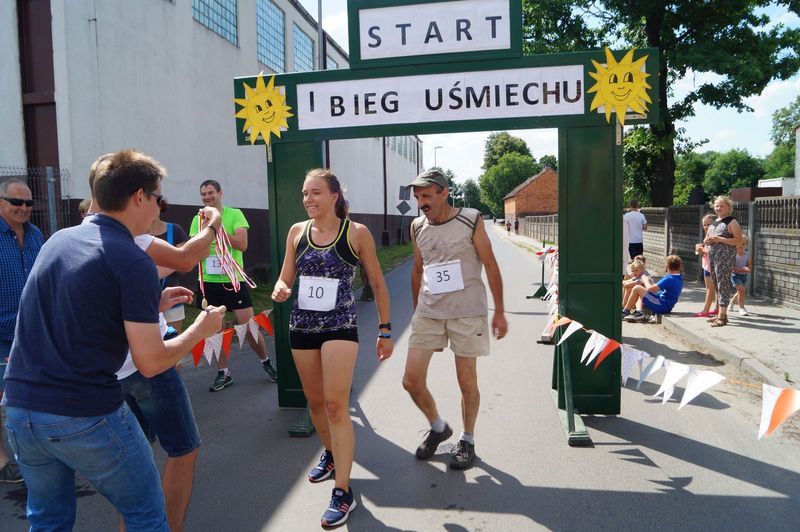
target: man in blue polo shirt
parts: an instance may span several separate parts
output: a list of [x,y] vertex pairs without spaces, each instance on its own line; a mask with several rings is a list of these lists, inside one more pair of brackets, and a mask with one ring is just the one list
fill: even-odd
[[[29,187],[23,182],[17,179],[9,179],[0,183],[0,267],[3,272],[0,276],[0,399],[3,394],[3,376],[13,340],[16,321],[21,294],[31,268],[43,244],[43,236],[40,230],[29,221],[34,201]],[[0,483],[16,483],[23,481],[17,465],[9,459],[0,440]]]
[[69,530],[74,526],[76,506],[74,475],[77,470],[121,512],[127,530],[168,530],[161,486],[149,443],[124,400],[115,373],[122,366],[128,347],[139,371],[148,378],[174,366],[199,340],[220,330],[225,307],[207,309],[180,337],[164,342],[159,331],[158,312],[192,296],[189,290],[177,286],[161,293],[154,262],[134,243],[133,237],[147,232],[158,211],[163,168],[152,158],[130,149],[108,156],[98,165],[94,193],[102,212],[83,225],[59,231],[44,244],[23,291],[6,380],[7,430],[28,489],[27,516],[33,529]]

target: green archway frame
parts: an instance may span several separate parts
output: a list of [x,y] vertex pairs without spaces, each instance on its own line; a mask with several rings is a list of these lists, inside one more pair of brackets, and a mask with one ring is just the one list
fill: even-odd
[[[291,225],[307,217],[297,197],[306,169],[323,166],[322,140],[334,139],[558,127],[559,191],[559,312],[610,338],[621,340],[620,312],[622,268],[619,254],[622,249],[622,127],[613,120],[610,124],[603,113],[589,110],[591,98],[584,91],[594,83],[588,73],[594,69],[592,62],[605,63],[604,51],[587,52],[496,59],[492,57],[466,60],[464,55],[453,54],[428,62],[423,56],[410,65],[407,57],[392,66],[381,60],[380,66],[276,75],[273,84],[282,88],[294,116],[288,119],[288,128],[267,147],[270,236],[270,251],[273,281],[277,276],[284,257],[286,236]],[[406,76],[462,73],[558,66],[582,65],[584,75],[583,88],[584,114],[564,116],[541,116],[404,123],[302,130],[298,128],[298,85],[358,80],[365,83],[378,78],[392,78],[400,85]],[[574,335],[555,349],[552,384],[553,395],[571,446],[591,443],[578,413],[615,415],[620,413],[620,354],[614,354],[595,371],[579,362],[585,338]],[[279,382],[279,406],[284,407],[305,407],[301,384],[292,360],[288,340],[288,320],[291,302],[275,305],[273,313],[277,357],[281,372]],[[649,95],[653,101],[648,115],[627,115],[628,123],[644,124],[658,122],[658,75],[651,75]],[[658,73],[658,49],[635,50],[634,60],[647,55],[645,72]],[[255,87],[257,75],[234,79],[235,98],[246,98],[244,86]],[[243,131],[244,119],[237,118],[237,138],[240,145],[251,145],[249,136]],[[294,427],[294,433],[304,433],[303,428]],[[260,137],[255,144],[265,144]]]

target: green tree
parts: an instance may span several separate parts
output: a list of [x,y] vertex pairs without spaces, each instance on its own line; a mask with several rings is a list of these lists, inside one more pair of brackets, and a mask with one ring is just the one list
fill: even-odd
[[751,187],[756,185],[758,180],[763,178],[764,172],[763,163],[759,158],[751,156],[747,151],[734,149],[726,152],[719,153],[712,161],[705,173],[703,188],[710,197],[722,194],[728,194],[732,188]]
[[544,168],[550,168],[556,171],[558,170],[558,160],[556,156],[550,154],[542,156],[539,160],[539,164]]
[[776,111],[772,116],[771,139],[777,146],[787,145],[794,146],[795,142],[795,130],[800,124],[800,95],[798,95],[792,103]]
[[507,132],[496,132],[490,134],[485,143],[485,147],[484,162],[482,167],[485,172],[493,166],[497,164],[499,160],[504,154],[513,152],[532,157],[530,150],[526,143],[523,139],[511,135]]
[[[654,138],[652,158],[649,164],[652,178],[649,184],[652,205],[667,206],[672,203],[675,174],[675,142],[678,136],[675,122],[694,115],[694,106],[699,103],[719,108],[730,107],[742,111],[751,111],[743,99],[759,93],[774,79],[788,79],[800,69],[800,30],[775,23],[762,11],[767,6],[785,6],[794,13],[800,12],[800,3],[796,0],[733,0],[726,2],[699,2],[695,0],[580,0],[569,2],[558,0],[525,0],[523,10],[523,29],[526,53],[565,52],[609,45],[615,48],[638,47],[659,48],[660,122],[648,127]],[[691,72],[715,74],[714,81],[701,82],[685,96],[673,99],[672,84]]]
[[700,153],[691,151],[679,155],[676,159],[675,188],[674,197],[674,205],[688,205],[689,197],[695,189],[702,189],[702,185],[705,178],[706,172],[718,154],[712,151]]
[[541,166],[530,156],[512,152],[504,155],[479,178],[482,199],[495,215],[502,216],[504,211],[504,197],[514,188],[530,177],[541,171]]
[[795,172],[795,159],[796,155],[794,145],[781,144],[777,146],[764,162],[764,167],[765,173],[764,178],[769,179],[773,178],[796,177]]
[[482,214],[491,214],[492,210],[486,205],[481,200],[480,188],[478,184],[475,180],[470,178],[465,181],[462,186],[464,205],[467,207],[478,209]]

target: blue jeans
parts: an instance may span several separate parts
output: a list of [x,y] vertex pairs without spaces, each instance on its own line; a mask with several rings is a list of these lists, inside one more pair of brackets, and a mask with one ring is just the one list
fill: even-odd
[[31,531],[71,530],[74,526],[76,512],[75,471],[79,472],[122,513],[127,531],[168,531],[162,489],[150,446],[128,406],[124,403],[119,409],[105,416],[89,417],[69,417],[33,411],[17,407],[6,406],[7,419],[6,426],[9,443],[19,465],[28,489],[27,514]]
[[145,435],[151,440],[157,438],[169,457],[180,457],[193,451],[200,446],[201,440],[187,391],[178,371],[173,367],[166,371],[151,378],[144,377],[138,371],[120,381],[124,398],[136,416]]
[[4,377],[7,364],[7,360],[6,360],[9,355],[12,343],[11,341],[4,340],[0,339],[0,392],[2,392],[4,388]]

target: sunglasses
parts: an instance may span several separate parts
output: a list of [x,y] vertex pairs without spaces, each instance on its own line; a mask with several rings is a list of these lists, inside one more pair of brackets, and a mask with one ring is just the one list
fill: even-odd
[[34,199],[30,199],[24,200],[25,199],[14,198],[2,197],[2,199],[8,202],[13,206],[18,207],[24,205],[28,207],[32,207],[34,203]]
[[156,198],[156,202],[159,207],[161,207],[165,201],[164,195],[158,193],[152,192],[148,192],[147,194]]

